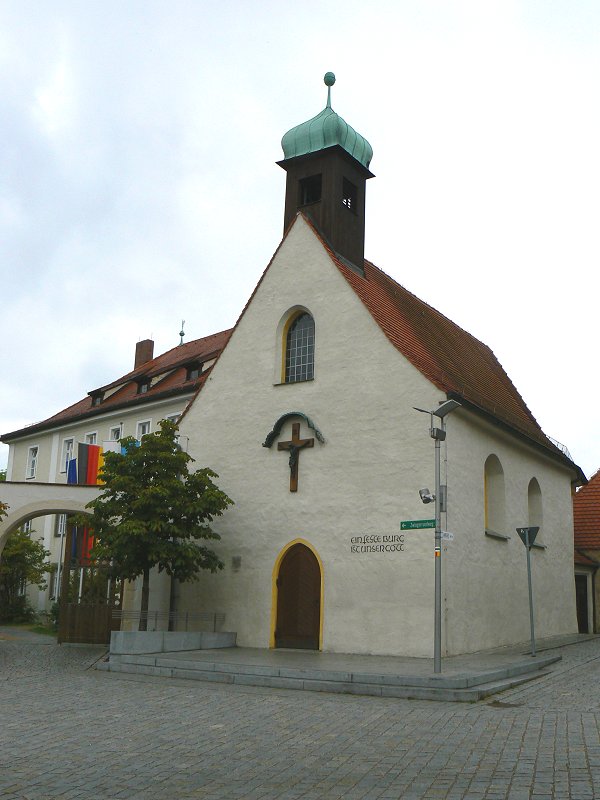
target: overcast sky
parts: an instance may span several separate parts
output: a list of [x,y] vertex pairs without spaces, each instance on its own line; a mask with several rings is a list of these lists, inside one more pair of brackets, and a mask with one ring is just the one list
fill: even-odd
[[[188,341],[232,326],[282,237],[285,174],[278,166],[281,137],[289,128],[317,114],[326,103],[323,73],[335,71],[332,107],[372,143],[374,151],[367,197],[366,256],[398,281],[493,349],[546,433],[565,444],[588,477],[600,467],[599,421],[594,411],[600,388],[597,342],[600,193],[600,4],[595,0],[413,0],[318,2],[96,0],[1,0],[0,5],[0,230],[2,321],[0,387],[0,432],[8,432],[45,418],[132,369],[136,341],[152,336],[157,354],[177,345],[182,318]],[[8,448],[0,445],[0,467],[6,464]]]

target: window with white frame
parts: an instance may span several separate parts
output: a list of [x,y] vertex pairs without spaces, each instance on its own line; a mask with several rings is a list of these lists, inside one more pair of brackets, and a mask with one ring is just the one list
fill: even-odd
[[68,470],[68,465],[69,461],[73,459],[74,440],[73,438],[63,439],[62,455],[61,462],[61,467],[60,471],[63,473]]
[[38,460],[39,450],[38,446],[29,447],[27,460],[26,473],[26,479],[32,479],[36,477],[37,465]]
[[55,529],[55,537],[62,537],[66,535],[67,527],[67,514],[60,514],[56,516]]
[[179,414],[173,414],[165,417],[165,420],[169,421],[175,424],[177,424],[180,416]]
[[151,420],[142,421],[137,423],[137,430],[136,439],[140,442],[143,436],[150,433],[151,425]]
[[91,432],[85,434],[84,442],[87,444],[96,444],[97,438],[97,432]]
[[122,432],[121,425],[110,427],[109,438],[112,441],[119,441],[122,437]]

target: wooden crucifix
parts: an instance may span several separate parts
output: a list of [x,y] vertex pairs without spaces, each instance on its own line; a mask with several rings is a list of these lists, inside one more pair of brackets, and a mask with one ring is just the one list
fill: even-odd
[[300,423],[292,423],[292,440],[278,443],[278,451],[289,450],[290,482],[290,492],[297,492],[298,486],[298,471],[299,453],[302,448],[314,446],[314,438],[304,439],[300,439]]

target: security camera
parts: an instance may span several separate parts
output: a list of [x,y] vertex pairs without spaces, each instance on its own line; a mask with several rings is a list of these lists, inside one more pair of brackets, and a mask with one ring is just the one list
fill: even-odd
[[431,493],[428,488],[421,488],[419,491],[420,498],[424,504],[428,504],[435,501],[435,495]]

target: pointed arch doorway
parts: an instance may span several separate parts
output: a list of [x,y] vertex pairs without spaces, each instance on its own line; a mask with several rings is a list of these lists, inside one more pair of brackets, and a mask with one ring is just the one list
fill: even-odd
[[322,572],[320,560],[312,548],[302,541],[297,540],[286,547],[277,560],[274,570],[274,599],[273,606],[275,613],[274,627],[271,646],[279,648],[320,649],[322,625]]

